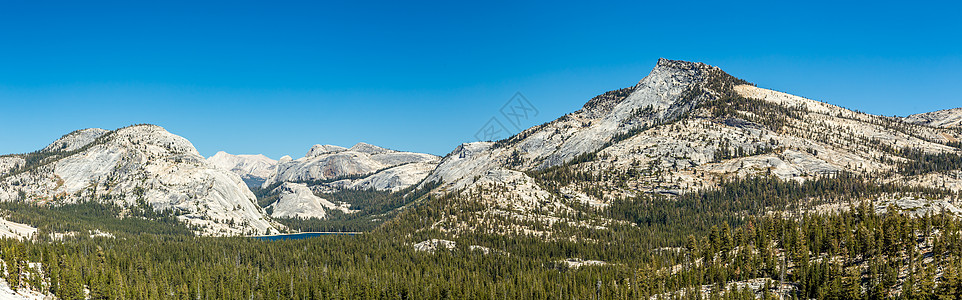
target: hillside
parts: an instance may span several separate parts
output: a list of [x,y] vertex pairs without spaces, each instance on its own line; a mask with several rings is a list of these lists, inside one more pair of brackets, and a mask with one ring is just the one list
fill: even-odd
[[[634,199],[653,197],[675,197],[723,188],[724,184],[759,176],[799,183],[824,178],[845,178],[868,185],[893,184],[901,188],[843,199],[847,202],[865,200],[883,202],[909,196],[896,190],[920,188],[944,189],[957,193],[962,187],[962,153],[957,142],[962,132],[906,122],[898,118],[870,115],[837,106],[755,86],[727,74],[719,68],[700,63],[661,59],[652,72],[633,87],[608,92],[591,99],[582,109],[500,141],[463,144],[447,155],[426,179],[443,181],[438,193],[453,193],[476,209],[443,216],[430,228],[448,232],[514,232],[552,236],[559,225],[586,228],[606,228],[620,221],[589,212]],[[832,202],[813,195],[806,205],[821,205],[830,210]],[[752,209],[780,211],[802,209],[771,206]],[[953,198],[935,200],[938,205],[951,205]]]
[[5,167],[0,182],[0,201],[17,201],[49,206],[89,201],[107,202],[124,207],[146,205],[154,210],[167,212],[189,225],[197,233],[205,235],[244,235],[277,232],[279,227],[265,216],[262,208],[257,206],[255,197],[238,176],[208,163],[186,139],[172,134],[157,125],[136,125],[112,131],[97,129],[80,130],[66,135],[42,150],[26,154],[3,156],[0,160]]

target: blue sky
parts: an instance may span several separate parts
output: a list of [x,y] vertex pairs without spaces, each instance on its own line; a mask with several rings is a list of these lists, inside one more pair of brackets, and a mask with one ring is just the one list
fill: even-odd
[[361,141],[397,149],[445,154],[460,143],[475,141],[475,134],[517,92],[521,92],[540,113],[525,120],[525,126],[537,125],[578,109],[595,94],[633,85],[650,71],[659,57],[707,62],[758,85],[876,114],[901,115],[962,106],[962,24],[957,3],[867,2],[863,4],[841,4],[834,2],[692,2],[674,1],[610,3],[564,2],[485,2],[311,1],[300,2],[128,1],[5,1],[0,4],[0,154],[35,151],[71,130],[92,127],[111,129],[138,123],[154,123],[191,140],[205,157],[222,150],[234,153],[263,153],[275,159],[285,154],[300,157],[315,143],[349,146]]

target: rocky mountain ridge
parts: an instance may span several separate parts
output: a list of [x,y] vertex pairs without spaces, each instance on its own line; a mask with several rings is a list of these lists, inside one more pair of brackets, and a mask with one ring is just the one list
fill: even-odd
[[334,203],[320,196],[346,190],[368,190],[381,191],[385,193],[396,192],[421,182],[436,166],[440,158],[434,155],[392,150],[365,143],[358,143],[349,148],[332,145],[313,145],[304,157],[294,160],[287,156],[279,161],[273,161],[261,155],[232,155],[222,151],[209,158],[209,161],[244,178],[248,184],[260,182],[251,189],[264,189],[260,192],[270,198],[262,201],[270,216],[276,218],[309,218],[326,219],[333,209],[345,213],[355,213],[350,209],[351,203]]
[[314,145],[305,156],[295,160],[278,162],[276,171],[266,179],[262,186],[264,188],[283,182],[293,182],[308,183],[318,191],[329,192],[345,189],[368,189],[396,191],[418,183],[436,166],[440,158],[430,154],[396,151],[364,143],[358,143],[349,148],[330,145]]
[[[468,215],[449,216],[431,228],[447,231],[479,230],[477,224],[493,215],[501,216],[508,223],[539,223],[543,225],[488,229],[494,232],[520,231],[530,234],[551,234],[540,228],[567,221],[571,226],[604,227],[607,221],[600,219],[591,224],[567,218],[582,205],[605,207],[615,200],[647,195],[676,195],[714,188],[724,181],[753,176],[773,176],[785,180],[803,181],[845,173],[881,183],[902,182],[933,188],[962,189],[957,158],[962,152],[957,143],[962,134],[958,131],[910,123],[898,118],[871,115],[784,93],[757,87],[707,64],[661,59],[653,70],[634,87],[607,92],[591,100],[580,110],[544,124],[530,128],[502,141],[463,144],[446,156],[426,180],[443,180],[441,192],[452,192],[481,203],[482,210]],[[945,164],[933,163],[944,158]]]
[[[634,86],[607,92],[591,99],[581,109],[501,141],[462,144],[443,158],[428,154],[396,151],[360,142],[349,148],[331,145],[313,145],[301,159],[286,156],[276,161],[261,155],[232,155],[222,151],[205,160],[188,141],[154,125],[136,125],[115,130],[85,129],[68,134],[35,153],[0,156],[0,201],[24,201],[53,205],[91,199],[105,200],[128,206],[146,204],[157,210],[170,211],[202,235],[260,234],[284,230],[270,218],[326,218],[333,211],[352,213],[351,204],[331,201],[323,195],[349,190],[399,191],[417,187],[434,190],[430,195],[452,195],[473,208],[454,207],[429,229],[451,232],[477,231],[551,236],[554,226],[603,229],[620,221],[604,218],[571,217],[611,206],[612,202],[649,196],[672,197],[717,188],[729,181],[758,176],[768,176],[796,183],[843,175],[878,183],[957,191],[962,190],[962,155],[959,142],[962,132],[952,127],[958,109],[898,118],[871,115],[785,93],[760,88],[704,63],[660,59],[654,69]],[[919,202],[902,194],[863,199],[894,204]],[[248,184],[270,192],[276,199],[260,207]],[[947,202],[923,207],[956,207]],[[407,202],[398,202],[386,207],[405,206]]]

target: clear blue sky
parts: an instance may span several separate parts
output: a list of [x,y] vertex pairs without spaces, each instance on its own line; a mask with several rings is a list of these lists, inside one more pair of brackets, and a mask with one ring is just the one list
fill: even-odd
[[315,143],[349,146],[361,141],[397,149],[445,154],[460,143],[473,141],[475,134],[515,92],[522,92],[540,111],[523,125],[538,125],[580,108],[589,98],[605,91],[633,85],[650,71],[659,57],[706,62],[762,86],[877,114],[901,115],[962,106],[962,6],[946,3],[868,1],[864,3],[762,1],[753,3],[725,1],[697,2],[668,1],[597,4],[584,1],[539,3],[443,1],[438,3],[389,1],[222,2],[206,1],[70,1],[56,2],[12,0],[0,3],[0,154],[35,151],[71,130],[92,127],[111,129],[137,123],[154,123],[191,140],[205,157],[222,150],[234,153],[263,153],[275,159],[285,154],[300,157]]

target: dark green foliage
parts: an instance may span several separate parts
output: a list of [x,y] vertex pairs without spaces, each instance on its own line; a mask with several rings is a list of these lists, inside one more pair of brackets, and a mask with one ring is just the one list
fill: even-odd
[[634,127],[624,132],[613,135],[611,139],[605,144],[600,148],[603,149],[620,142],[628,139],[632,137],[656,126],[662,124],[657,124],[653,125],[642,125]]
[[350,214],[346,214],[340,211],[332,210],[328,214],[324,219],[310,218],[274,218],[274,220],[284,225],[292,230],[302,232],[367,232],[373,230],[382,224],[383,220],[369,216],[355,216]]
[[910,148],[906,147],[899,152],[899,155],[909,160],[900,165],[899,172],[907,176],[925,174],[933,172],[944,172],[949,171],[962,170],[962,155],[958,152],[945,152],[934,154],[928,153],[920,149]]
[[[717,189],[670,198],[653,195],[617,201],[607,209],[578,208],[587,214],[603,214],[611,218],[631,221],[635,225],[612,223],[604,230],[576,227],[558,227],[556,233],[563,239],[547,239],[536,236],[469,233],[454,237],[429,228],[443,217],[484,210],[484,205],[461,196],[428,194],[429,189],[409,190],[392,197],[359,191],[327,196],[334,199],[379,198],[357,205],[363,212],[399,211],[398,215],[374,231],[356,236],[325,236],[301,240],[265,241],[243,238],[213,238],[161,233],[131,234],[113,239],[78,238],[64,242],[35,242],[0,241],[0,251],[7,268],[23,268],[27,261],[41,262],[50,282],[42,287],[64,299],[78,299],[86,286],[94,298],[111,299],[224,299],[354,298],[369,299],[462,299],[528,299],[638,299],[704,285],[721,286],[729,282],[757,278],[781,279],[794,284],[794,298],[890,298],[904,280],[897,276],[899,269],[916,269],[905,294],[921,297],[959,295],[961,286],[957,270],[962,270],[962,222],[953,218],[933,215],[914,220],[895,214],[879,215],[866,204],[837,215],[809,214],[790,219],[777,214],[758,214],[766,208],[810,204],[817,199],[858,199],[885,192],[901,192],[933,197],[944,196],[945,191],[872,184],[854,175],[842,174],[802,183],[786,182],[767,177],[725,182]],[[112,216],[118,209],[93,202],[53,208],[52,219],[65,219],[68,212],[88,221],[64,225],[81,230],[97,224],[123,230]],[[457,241],[457,248],[430,253],[414,251],[411,245],[429,238],[445,238]],[[34,207],[6,206],[1,208],[26,216],[17,220],[50,228],[43,217],[28,212]],[[573,257],[607,261],[608,265],[573,269],[558,261]],[[37,287],[35,277],[7,275],[16,287]],[[935,261],[924,264],[915,243],[925,243]],[[722,295],[730,299],[749,296],[746,292],[730,291]],[[490,253],[470,249],[471,244],[486,247]],[[948,271],[941,277],[936,276],[935,268]],[[574,161],[585,162],[595,158],[583,157]],[[677,265],[677,272],[665,271]],[[109,213],[89,213],[98,209]],[[839,257],[831,261],[819,257]],[[162,221],[143,225],[158,226]]]
[[762,146],[758,146],[750,149],[746,149],[741,147],[732,147],[729,140],[722,140],[715,151],[713,157],[715,162],[736,158],[766,154],[774,152],[774,148],[770,145]]
[[564,186],[574,181],[596,181],[598,178],[589,172],[581,171],[574,167],[579,164],[594,161],[600,158],[596,152],[587,152],[578,155],[561,165],[546,168],[539,170],[527,171],[526,174],[534,179],[544,188],[553,191],[559,187]]
[[[30,224],[38,228],[41,235],[45,236],[52,232],[68,232],[72,231],[85,232],[96,230],[104,231],[119,235],[159,234],[164,235],[192,235],[191,231],[170,212],[160,211],[155,211],[144,203],[140,205],[131,207],[122,207],[112,203],[102,203],[94,201],[84,201],[79,203],[41,206],[40,205],[20,202],[0,202],[0,211],[7,212],[6,219],[14,222]],[[124,218],[118,217],[123,214]]]
[[[683,250],[653,251],[644,244],[649,235],[623,235],[626,231],[647,229],[616,228],[619,233],[591,243],[520,236],[512,237],[471,234],[451,239],[459,244],[455,249],[429,253],[414,251],[410,244],[426,239],[423,232],[411,236],[394,229],[353,236],[325,236],[301,240],[265,241],[243,238],[224,238],[142,235],[118,239],[81,239],[63,243],[22,243],[9,240],[0,241],[0,248],[8,268],[20,268],[27,261],[44,262],[44,272],[51,279],[46,289],[65,299],[77,299],[85,285],[93,295],[107,299],[226,298],[231,299],[348,298],[379,299],[414,298],[450,298],[501,299],[505,297],[549,299],[588,298],[645,298],[686,288],[759,278],[779,279],[782,253],[791,266],[786,272],[785,281],[796,284],[792,297],[805,298],[891,297],[902,280],[895,277],[899,269],[915,269],[910,295],[958,296],[961,286],[957,270],[962,270],[962,238],[957,230],[962,224],[954,218],[932,215],[913,220],[896,214],[878,215],[868,205],[860,205],[838,215],[807,215],[796,220],[775,215],[748,218],[740,226],[730,227],[724,222],[709,227],[706,233],[689,236]],[[571,269],[557,261],[572,257],[605,260],[611,265]],[[437,198],[401,218],[428,218],[427,210],[443,209],[450,199]],[[917,243],[937,258],[928,265],[918,258]],[[476,244],[491,249],[489,255],[467,247]],[[724,298],[742,297],[746,294],[730,290]],[[21,287],[29,279],[7,277]],[[934,267],[947,270],[943,277],[934,276]],[[676,273],[663,271],[672,266],[681,266]],[[831,261],[817,258],[840,257]]]
[[509,156],[506,160],[505,165],[510,168],[516,168],[523,165],[524,161],[523,157],[521,153],[521,152],[516,149],[509,155]]
[[[736,118],[747,118],[747,121],[755,124],[759,124],[772,131],[778,132],[784,126],[789,125],[789,119],[801,119],[802,115],[808,113],[807,108],[803,106],[793,107],[788,107],[780,105],[767,101],[742,97],[737,95],[731,95],[702,103],[700,107],[709,109],[713,117],[721,119]],[[745,115],[736,113],[740,111],[751,112],[751,115]]]
[[684,238],[690,234],[701,234],[708,231],[712,225],[725,224],[736,226],[743,224],[746,217],[757,215],[770,210],[783,211],[799,210],[829,201],[849,201],[868,198],[886,193],[908,193],[935,198],[939,198],[952,195],[950,191],[917,187],[904,187],[892,184],[880,184],[872,183],[861,177],[846,173],[841,173],[836,176],[820,178],[799,183],[794,181],[785,181],[772,177],[754,177],[742,180],[725,181],[716,189],[686,194],[673,198],[657,195],[645,195],[633,198],[615,200],[610,206],[608,212],[610,217],[630,221],[649,230],[653,236],[663,237],[664,241],[653,246],[681,245],[685,242]]
[[[642,289],[629,290],[630,282],[640,283],[647,275],[640,273],[636,279],[627,267],[598,267],[562,272],[540,260],[516,255],[484,254],[464,248],[432,254],[414,251],[408,242],[393,236],[369,235],[320,237],[303,240],[263,241],[241,238],[160,238],[147,235],[125,240],[88,240],[59,244],[28,244],[28,259],[34,261],[44,260],[47,273],[56,277],[52,291],[62,299],[79,299],[85,284],[93,294],[109,299],[344,299],[504,299],[548,299],[564,295],[583,299],[600,295],[605,298],[639,297]],[[0,244],[7,247],[15,242],[6,239]],[[524,248],[538,245],[526,241]]]
[[610,108],[628,96],[634,91],[634,87],[629,87],[620,89],[609,91],[602,94],[594,97],[588,101],[586,103],[583,107],[584,110],[593,110],[604,107]]
[[251,189],[252,193],[256,196],[257,202],[260,207],[266,207],[272,204],[278,200],[279,195],[273,192],[276,188],[280,186],[283,182],[278,182],[273,184],[272,184],[265,188],[259,188]]
[[725,94],[729,94],[734,92],[734,86],[739,85],[754,85],[747,81],[733,76],[721,70],[722,69],[713,68],[708,71],[709,73],[707,77],[707,83],[706,87],[711,90]]

